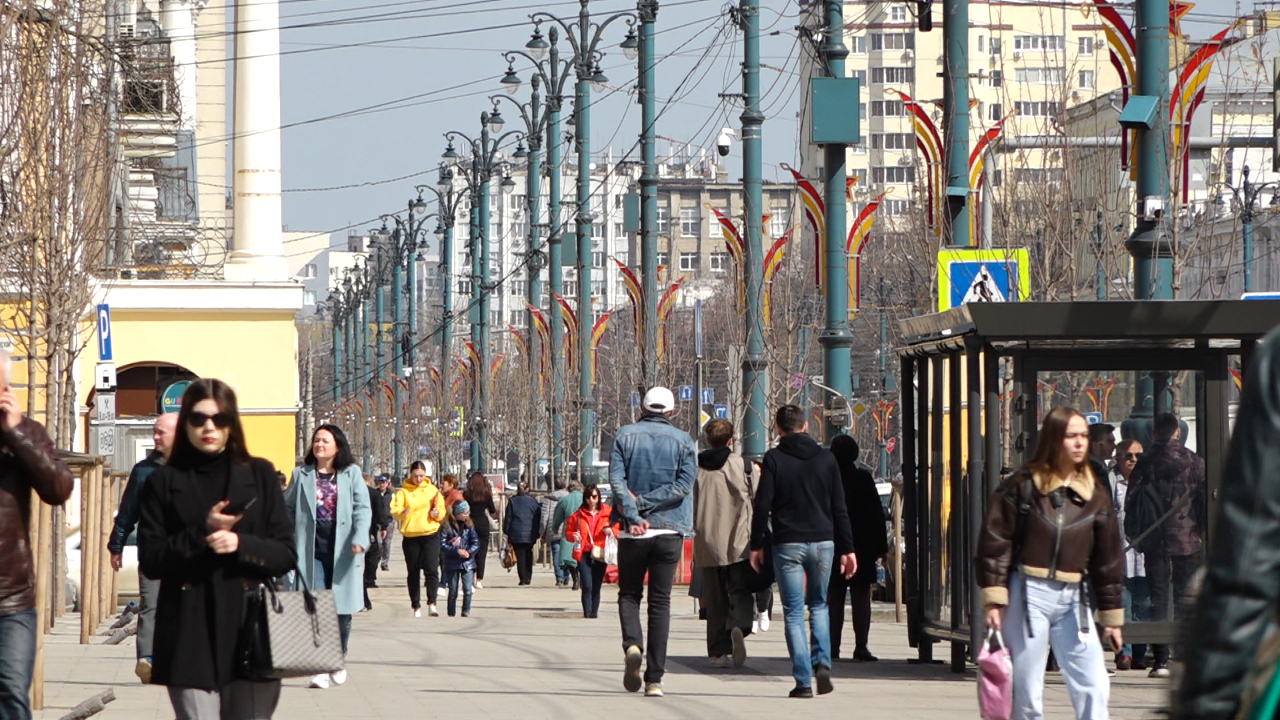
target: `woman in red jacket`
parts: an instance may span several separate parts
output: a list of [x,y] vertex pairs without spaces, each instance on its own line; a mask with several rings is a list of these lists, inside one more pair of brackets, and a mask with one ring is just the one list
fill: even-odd
[[585,618],[597,618],[601,597],[601,592],[607,565],[602,558],[607,536],[616,536],[616,532],[610,521],[611,508],[601,502],[601,494],[598,486],[593,484],[584,489],[582,506],[565,522],[565,536],[573,542],[573,557],[579,564],[580,571],[582,604]]

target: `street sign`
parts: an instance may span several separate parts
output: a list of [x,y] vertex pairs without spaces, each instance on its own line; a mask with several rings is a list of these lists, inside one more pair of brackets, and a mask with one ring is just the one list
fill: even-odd
[[161,404],[162,413],[167,413],[178,412],[181,408],[181,400],[187,387],[191,385],[191,381],[187,380],[183,380],[170,384],[164,391],[162,395]]
[[1241,300],[1280,300],[1280,292],[1249,292],[1241,294]]
[[728,418],[728,404],[718,404],[714,406],[714,414],[716,418],[724,419]]
[[1027,248],[1011,249],[948,249],[938,251],[937,264],[939,283],[938,311],[942,312],[969,302],[998,302],[1027,300],[1030,294],[1030,262]]
[[97,427],[98,454],[104,456],[109,457],[115,455],[115,425],[101,426]]
[[1091,412],[1083,414],[1088,424],[1098,424],[1103,422],[1103,418],[1101,412]]
[[115,394],[110,392],[95,393],[95,400],[96,418],[99,422],[115,420],[116,416],[116,411]]
[[704,426],[713,418],[707,414],[705,410],[700,410],[700,427]]
[[695,299],[694,316],[695,344],[695,358],[700,359],[704,358],[703,341],[703,330],[702,299]]
[[641,401],[641,394],[638,392],[632,392],[630,398],[630,403],[632,408],[639,408]]
[[896,448],[897,438],[896,436],[889,438],[886,444],[886,451],[891,454],[893,453]]
[[110,310],[108,304],[102,304],[97,306],[97,323],[99,347],[99,359],[102,361],[111,361],[113,358],[112,347],[111,324]]
[[796,373],[791,376],[790,383],[793,388],[797,390],[803,389],[808,382],[808,378],[804,374]]
[[715,393],[713,388],[702,388],[702,396],[701,400],[702,404],[715,404]]
[[868,408],[864,403],[858,402],[851,408],[856,415],[861,416],[867,412]]
[[113,362],[104,362],[96,364],[95,373],[95,390],[101,392],[115,392],[117,385],[116,368]]
[[692,385],[682,385],[678,387],[678,399],[682,402],[691,402],[694,398],[694,389]]

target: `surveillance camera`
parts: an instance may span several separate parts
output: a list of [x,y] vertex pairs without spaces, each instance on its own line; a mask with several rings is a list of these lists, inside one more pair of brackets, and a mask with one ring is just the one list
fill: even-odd
[[723,157],[728,156],[730,152],[730,146],[726,141],[725,143],[717,145],[717,150],[719,155]]
[[729,155],[733,140],[736,134],[732,128],[726,127],[721,130],[716,142],[718,154],[723,157]]

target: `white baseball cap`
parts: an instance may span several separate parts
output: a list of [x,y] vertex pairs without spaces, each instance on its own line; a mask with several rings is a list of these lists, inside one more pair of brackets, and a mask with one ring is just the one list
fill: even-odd
[[642,406],[645,410],[657,413],[666,413],[672,411],[675,407],[675,399],[671,390],[662,386],[655,386],[646,393],[643,399]]

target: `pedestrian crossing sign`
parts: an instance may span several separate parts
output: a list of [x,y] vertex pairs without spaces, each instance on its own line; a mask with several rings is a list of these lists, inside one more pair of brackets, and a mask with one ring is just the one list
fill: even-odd
[[938,252],[938,311],[942,312],[967,303],[1025,301],[1030,295],[1029,252],[1024,248],[1011,249],[945,249]]

